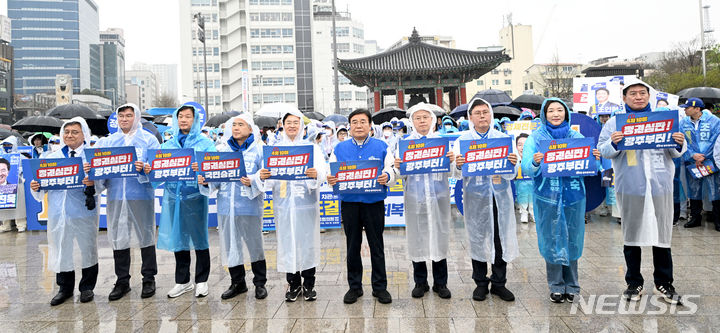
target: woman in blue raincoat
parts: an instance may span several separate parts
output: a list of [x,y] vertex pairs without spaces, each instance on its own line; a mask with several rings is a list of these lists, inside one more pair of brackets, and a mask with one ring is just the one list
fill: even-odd
[[[130,291],[130,282],[131,248],[140,248],[142,262],[141,271],[143,284],[141,298],[148,298],[155,294],[155,276],[157,272],[157,266],[155,246],[155,232],[156,228],[154,206],[154,190],[146,174],[139,173],[136,177],[113,178],[95,181],[98,194],[107,188],[107,235],[112,248],[117,279],[114,287],[109,296],[110,301],[118,300]],[[96,142],[95,148],[131,146],[135,148],[138,171],[142,171],[142,167],[147,160],[146,149],[158,149],[160,145],[156,137],[141,127],[141,111],[135,104],[126,104],[117,108],[116,113],[118,124],[118,131]],[[86,172],[90,170],[90,164],[85,163]]]
[[[516,192],[515,204],[520,214],[520,219],[521,223],[528,223],[531,218],[534,222],[534,214],[533,209],[532,196],[534,189],[534,184],[532,178],[525,175],[519,167],[519,171],[517,177],[514,181]],[[522,156],[525,143],[529,135],[526,133],[520,133],[516,139],[516,148],[519,155]]]
[[262,299],[267,298],[266,281],[266,262],[264,254],[262,233],[264,194],[264,185],[258,176],[258,171],[262,168],[263,152],[263,144],[260,138],[260,133],[249,114],[244,113],[228,120],[225,124],[225,140],[218,147],[219,152],[242,152],[246,176],[239,182],[216,182],[206,183],[203,176],[198,175],[199,182],[205,186],[200,186],[200,192],[208,196],[213,193],[217,193],[217,213],[221,251],[221,260],[223,265],[228,267],[231,279],[229,288],[221,295],[221,299],[230,299],[248,290],[245,280],[245,257],[243,251],[243,244],[247,248],[252,271],[254,275],[253,280],[255,287],[255,298]]
[[[59,287],[58,293],[49,303],[54,306],[60,304],[72,297],[75,283],[75,273],[74,254],[79,252],[82,271],[82,277],[79,283],[80,301],[84,303],[93,300],[94,296],[93,290],[97,282],[98,268],[98,251],[97,246],[98,224],[98,212],[93,182],[86,179],[82,182],[88,187],[64,190],[40,190],[40,185],[36,180],[31,181],[32,196],[39,202],[43,202],[46,193],[48,218],[47,225],[48,249],[48,269],[56,273],[56,282]],[[89,148],[90,131],[86,121],[80,117],[76,117],[63,124],[60,130],[63,143],[59,150],[46,152],[41,158],[57,158],[80,157],[85,161],[84,149]]]
[[[563,101],[557,98],[549,98],[544,101],[540,113],[541,124],[529,137],[525,143],[522,161],[522,173],[532,176],[535,184],[533,198],[536,227],[539,251],[546,261],[547,274],[551,301],[561,303],[568,299],[570,303],[579,292],[577,261],[582,255],[585,225],[584,218],[586,201],[583,177],[543,177],[540,165],[543,161],[543,154],[539,152],[539,141],[570,138],[583,138],[580,133],[570,128],[570,110]],[[596,148],[592,153],[599,159],[600,153]]]
[[[174,252],[176,262],[175,279],[176,284],[169,292],[167,297],[174,298],[194,289],[196,297],[205,297],[208,293],[207,281],[210,269],[210,259],[208,239],[208,198],[199,192],[197,181],[182,181],[164,182],[164,189],[158,239],[157,248]],[[161,145],[160,149],[171,149],[192,148],[195,152],[216,151],[214,143],[206,136],[201,133],[200,115],[193,106],[183,105],[173,113],[172,138]],[[190,281],[190,250],[195,250],[197,262],[195,280],[197,287]],[[151,172],[150,164],[145,164],[145,173]]]

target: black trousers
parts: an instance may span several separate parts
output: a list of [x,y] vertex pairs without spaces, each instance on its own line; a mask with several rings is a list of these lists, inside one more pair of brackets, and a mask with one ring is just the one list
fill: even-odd
[[502,258],[502,247],[498,228],[498,215],[496,202],[493,197],[493,212],[494,234],[494,240],[495,256],[494,261],[491,265],[492,273],[489,279],[487,276],[487,263],[475,260],[472,260],[473,273],[472,277],[478,287],[487,287],[491,281],[493,286],[501,287],[505,286],[506,280],[506,273],[507,263]]
[[[82,269],[82,275],[81,279],[79,283],[79,291],[85,291],[89,290],[92,291],[96,285],[98,273],[98,264]],[[56,273],[56,282],[61,292],[72,293],[74,289],[75,277],[75,271],[69,271],[67,272],[62,272]]]
[[[190,251],[180,251],[174,253],[176,261],[175,280],[176,284],[184,284],[190,282],[190,268],[191,260]],[[210,271],[210,260],[209,249],[202,250],[195,250],[196,258],[195,283],[207,282]]]
[[371,279],[373,291],[387,290],[387,277],[385,263],[383,234],[384,228],[385,210],[384,201],[373,203],[346,202],[342,201],[341,206],[342,222],[347,244],[347,277],[350,289],[362,289],[362,279],[363,269],[361,256],[362,232],[364,228],[370,250],[372,270]]
[[[115,273],[117,277],[116,284],[129,284],[131,276],[129,272],[131,261],[131,249],[118,250],[114,250],[113,253],[115,268]],[[156,260],[155,245],[141,248],[141,258],[142,260],[141,273],[143,277],[142,282],[154,281],[154,277],[157,273],[157,262]]]
[[316,268],[315,267],[308,269],[301,272],[291,273],[286,273],[286,279],[289,284],[291,289],[297,289],[301,284],[301,276],[302,278],[302,286],[309,290],[313,289],[315,284],[315,278]]
[[[259,260],[251,263],[251,269],[253,273],[253,284],[256,286],[264,286],[267,281],[266,274],[266,260]],[[230,273],[231,279],[231,284],[241,284],[245,283],[245,276],[246,274],[244,265],[237,265],[239,266],[230,267],[228,268]]]
[[[673,281],[673,269],[671,252],[671,248],[652,247],[653,257],[654,273],[653,271],[654,282],[656,286],[665,286],[672,285]],[[625,278],[627,284],[632,288],[643,285],[644,281],[641,271],[641,247],[637,246],[626,246],[624,248],[624,254],[627,267]]]
[[[433,284],[437,286],[442,286],[447,285],[448,275],[447,262],[446,258],[442,260],[437,262],[432,260]],[[426,284],[429,282],[427,280],[428,274],[426,262],[413,262],[414,280],[416,284]]]

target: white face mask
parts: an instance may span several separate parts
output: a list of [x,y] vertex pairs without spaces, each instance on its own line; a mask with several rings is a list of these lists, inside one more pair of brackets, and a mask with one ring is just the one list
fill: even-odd
[[449,130],[450,129],[452,128],[452,125],[447,124],[446,126],[445,124],[445,129]]
[[384,131],[383,134],[385,138],[389,138],[392,134],[392,131]]
[[327,135],[332,135],[332,129],[326,129],[325,132]]

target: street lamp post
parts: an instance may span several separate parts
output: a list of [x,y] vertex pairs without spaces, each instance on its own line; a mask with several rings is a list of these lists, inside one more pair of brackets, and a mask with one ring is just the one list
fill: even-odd
[[260,102],[260,106],[262,109],[263,104],[263,100],[264,98],[262,94],[262,88],[263,82],[262,84],[263,75],[259,74],[257,75],[255,75],[256,83],[257,81],[258,93]]
[[204,18],[201,13],[194,14],[194,18],[197,22],[198,30],[198,35],[197,33],[198,40],[202,42],[203,48],[203,65],[204,79],[205,101],[205,106],[206,110],[209,109],[208,98],[207,72],[207,65],[206,44],[206,40],[204,24]]

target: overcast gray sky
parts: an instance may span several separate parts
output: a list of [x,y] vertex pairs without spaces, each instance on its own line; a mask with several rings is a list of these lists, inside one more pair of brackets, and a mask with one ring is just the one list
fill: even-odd
[[[365,24],[365,38],[377,40],[381,47],[386,47],[411,31],[414,25],[422,35],[441,35],[454,37],[459,48],[474,49],[479,46],[489,46],[498,44],[498,30],[503,26],[503,16],[512,13],[514,24],[532,24],[536,63],[549,62],[556,51],[561,61],[572,62],[586,62],[600,57],[617,55],[622,58],[633,57],[643,53],[670,49],[676,43],[688,40],[699,35],[699,6],[697,0],[619,0],[585,1],[561,0],[550,1],[510,0],[483,1],[477,0],[336,0],[338,10],[349,9],[353,16]],[[100,7],[100,28],[119,27],[124,29],[126,40],[126,61],[129,68],[134,62],[161,63],[179,63],[178,2],[184,0],[95,0]],[[704,0],[704,5],[710,5],[711,17],[715,18],[712,24],[716,31],[720,30],[720,0]],[[1,0],[1,11],[6,13],[6,2]]]

